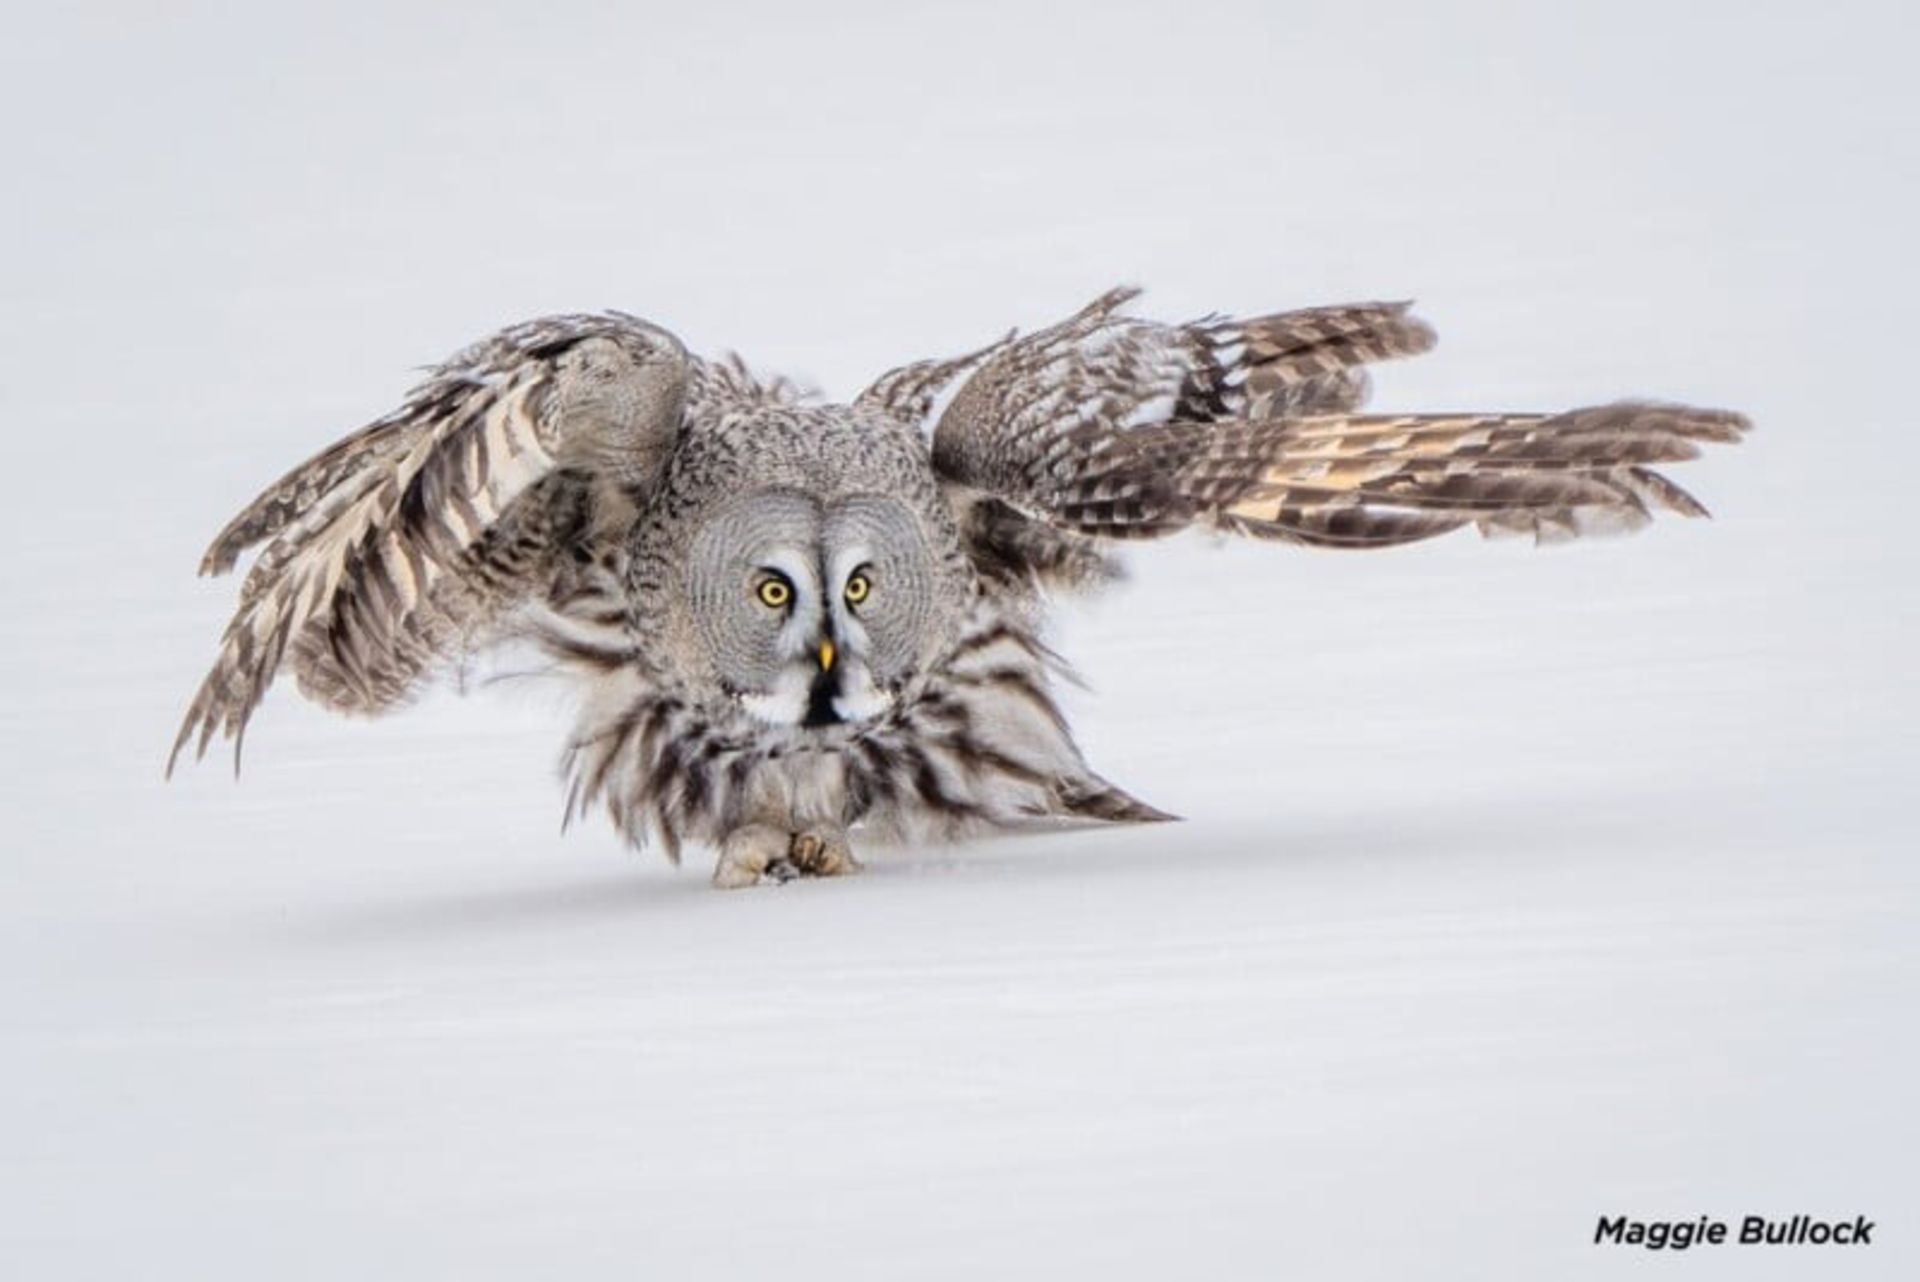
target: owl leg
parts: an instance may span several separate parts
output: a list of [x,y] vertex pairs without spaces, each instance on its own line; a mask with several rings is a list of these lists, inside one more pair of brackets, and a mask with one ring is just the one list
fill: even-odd
[[859,871],[862,866],[854,856],[845,830],[837,827],[816,827],[796,834],[793,839],[790,857],[795,867],[805,876],[839,876]]
[[790,867],[787,862],[793,840],[791,832],[765,824],[750,823],[734,829],[724,838],[712,878],[713,885],[722,888],[740,888],[754,885],[770,874],[781,880],[780,869]]

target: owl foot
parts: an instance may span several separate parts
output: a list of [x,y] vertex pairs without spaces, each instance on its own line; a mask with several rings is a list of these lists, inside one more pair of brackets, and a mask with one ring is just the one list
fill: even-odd
[[794,836],[790,856],[791,861],[801,874],[807,876],[841,876],[859,871],[862,866],[854,856],[845,832],[837,829],[811,829]]
[[733,830],[724,839],[712,879],[713,886],[729,889],[755,885],[768,875],[784,881],[776,865],[788,865],[788,853],[793,840],[791,833],[765,824],[747,824]]
[[716,887],[731,889],[751,886],[765,882],[783,883],[798,877],[840,876],[860,870],[844,831],[832,828],[812,829],[796,834],[766,824],[746,824],[726,836],[711,880]]

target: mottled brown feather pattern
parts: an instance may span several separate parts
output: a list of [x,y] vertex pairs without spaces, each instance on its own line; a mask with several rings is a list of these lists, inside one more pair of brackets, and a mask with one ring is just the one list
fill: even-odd
[[1404,303],[1367,303],[1293,311],[1247,321],[1211,318],[1188,326],[1159,325],[1122,314],[1131,294],[1116,290],[1061,324],[1001,346],[960,389],[934,429],[936,466],[969,491],[994,495],[1033,522],[1108,540],[1157,537],[1198,524],[1253,536],[1337,547],[1367,547],[1414,541],[1476,523],[1484,533],[1531,533],[1543,540],[1641,525],[1654,507],[1697,516],[1705,509],[1650,465],[1690,460],[1701,443],[1737,441],[1748,425],[1738,414],[1637,401],[1549,415],[1354,415],[1365,390],[1364,364],[1428,350],[1435,335]]
[[595,465],[607,486],[624,482],[604,410],[628,408],[602,394],[604,365],[623,375],[635,362],[661,360],[679,383],[686,381],[685,357],[672,337],[634,318],[612,313],[558,317],[509,329],[437,367],[399,410],[320,454],[261,495],[217,536],[203,562],[203,573],[225,571],[248,545],[270,539],[249,575],[217,661],[188,710],[169,758],[169,772],[190,741],[200,756],[216,734],[234,739],[237,763],[244,727],[286,658],[291,657],[305,693],[341,711],[374,713],[402,702],[420,679],[525,595],[557,552],[547,514],[518,505],[525,492],[540,506],[558,492],[540,485],[565,459]]
[[[933,425],[935,467],[970,493],[991,494],[1036,523],[1104,537],[1135,538],[1161,535],[1190,523],[1194,515],[1171,494],[1156,495],[1157,481],[1130,473],[1126,451],[1132,436],[1160,424],[1260,421],[1297,414],[1352,409],[1364,401],[1368,387],[1363,364],[1423,352],[1435,342],[1432,329],[1403,302],[1365,303],[1297,310],[1244,320],[1211,317],[1184,326],[1128,317],[1122,310],[1138,291],[1112,290],[1062,323],[991,348]],[[1047,536],[1033,532],[1019,540],[1033,547],[1048,547]],[[1011,541],[1006,520],[991,527],[1003,542]],[[1095,575],[1076,575],[1068,583],[1098,581]]]
[[1437,341],[1430,325],[1410,313],[1410,302],[1355,304],[1296,310],[1250,320],[1207,321],[1187,328],[1204,340],[1203,361],[1191,376],[1171,417],[1178,420],[1268,419],[1353,410],[1364,404],[1370,387],[1365,365],[1426,352]]

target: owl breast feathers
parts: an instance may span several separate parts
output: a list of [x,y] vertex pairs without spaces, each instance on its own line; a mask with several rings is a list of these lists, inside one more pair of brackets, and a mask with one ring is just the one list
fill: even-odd
[[1128,315],[1134,290],[1114,290],[1060,323],[959,356],[895,368],[847,404],[819,404],[730,360],[701,359],[664,329],[622,313],[556,316],[508,328],[437,366],[397,409],[292,470],[227,524],[205,556],[202,573],[221,573],[259,544],[216,661],[189,707],[167,767],[219,736],[235,741],[284,665],[307,697],[339,711],[380,715],[477,652],[509,641],[535,644],[579,689],[580,718],[566,750],[570,816],[601,807],[628,841],[717,846],[717,885],[854,870],[851,838],[912,840],[1054,821],[1138,822],[1169,819],[1089,769],[1051,692],[1062,665],[1038,636],[1045,600],[1111,578],[1115,543],[1199,526],[1255,538],[1334,548],[1374,548],[1423,540],[1467,526],[1547,540],[1640,526],[1659,508],[1693,517],[1705,510],[1654,467],[1694,458],[1702,442],[1736,442],[1749,426],[1738,413],[1633,401],[1557,413],[1363,414],[1368,363],[1426,351],[1435,336],[1403,303],[1366,303],[1173,325]]

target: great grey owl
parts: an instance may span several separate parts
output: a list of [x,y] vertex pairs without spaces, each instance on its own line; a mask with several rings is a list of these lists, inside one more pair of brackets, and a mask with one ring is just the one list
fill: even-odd
[[393,412],[293,469],[216,537],[200,569],[218,574],[263,541],[214,665],[188,710],[167,769],[190,742],[202,755],[216,732],[236,741],[283,664],[307,697],[341,711],[377,715],[402,704],[436,673],[499,641],[532,641],[579,682],[581,715],[566,751],[570,817],[598,804],[632,844],[654,834],[676,861],[685,840],[717,847],[716,885],[854,870],[849,834],[908,841],[1052,819],[1134,822],[1168,819],[1088,767],[1050,691],[1059,663],[1037,630],[1047,595],[1095,586],[1113,575],[1112,544],[1196,527],[1323,548],[1371,548],[1418,541],[1466,526],[1550,538],[1642,524],[1655,507],[1698,516],[1704,509],[1651,466],[1695,458],[1699,443],[1737,441],[1749,425],[1736,413],[1633,401],[1555,414],[1361,414],[1368,362],[1425,351],[1434,333],[1402,303],[1366,303],[1173,325],[1132,317],[1122,288],[1050,328],[890,371],[848,404],[821,404],[732,360],[698,358],[668,331],[623,313],[557,316],[510,327],[443,363]]

